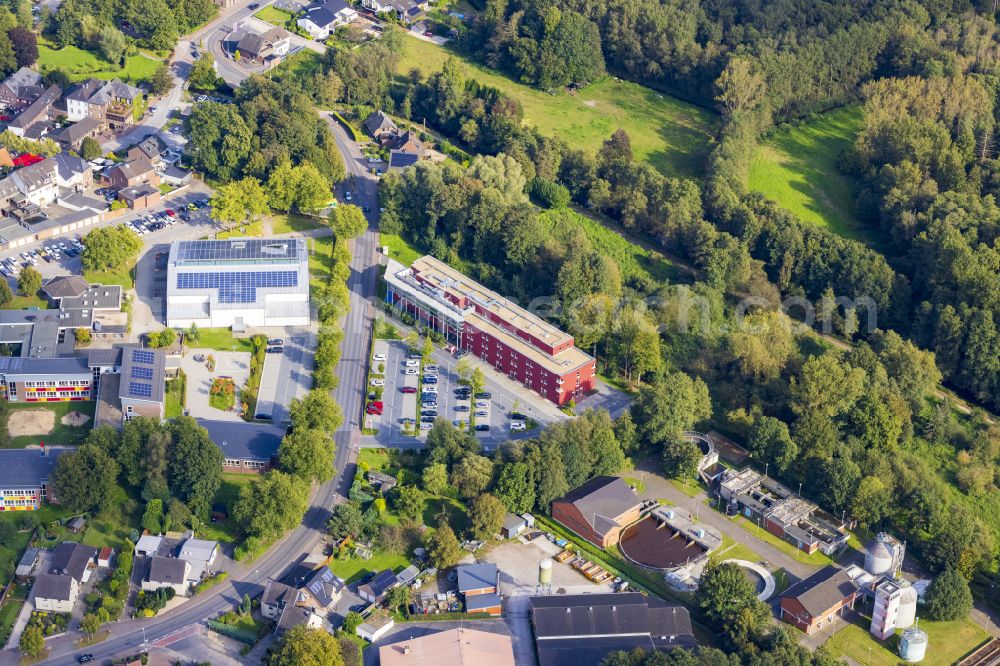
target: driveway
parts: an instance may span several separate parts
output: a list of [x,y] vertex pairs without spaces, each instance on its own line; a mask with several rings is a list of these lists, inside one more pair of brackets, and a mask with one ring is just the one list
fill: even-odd
[[[221,352],[209,349],[193,349],[181,359],[181,367],[187,376],[186,389],[186,398],[187,412],[191,416],[210,420],[243,422],[237,410],[224,411],[209,406],[209,393],[212,381],[217,377],[231,377],[236,385],[237,397],[237,406],[239,393],[249,376],[251,354],[247,352]],[[205,356],[214,355],[216,362],[215,372],[209,372],[207,361],[195,362],[194,357],[200,354]]]

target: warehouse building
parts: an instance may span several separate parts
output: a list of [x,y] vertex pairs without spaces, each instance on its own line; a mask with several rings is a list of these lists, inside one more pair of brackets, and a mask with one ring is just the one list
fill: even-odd
[[595,389],[595,359],[575,347],[572,337],[496,293],[489,290],[433,257],[418,258],[409,269],[390,259],[384,276],[387,284],[386,303],[415,318],[418,325],[438,332],[459,349],[471,352],[511,378],[560,406]]
[[310,319],[308,260],[305,242],[301,239],[242,239],[177,241],[171,244],[168,262],[166,326],[176,328],[188,328],[193,324],[205,328],[230,327],[239,331],[252,327],[309,325]]

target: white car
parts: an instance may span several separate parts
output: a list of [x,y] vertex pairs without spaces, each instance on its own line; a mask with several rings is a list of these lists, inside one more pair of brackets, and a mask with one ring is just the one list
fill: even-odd
[[428,387],[424,387],[423,392],[433,394],[437,394],[438,392],[437,387],[435,386],[426,386]]
[[412,359],[405,361],[405,366],[409,368],[414,368],[419,367],[419,361],[417,360]]
[[345,192],[345,199],[346,201],[350,201],[352,200],[352,196],[351,192],[347,191],[349,192]]
[[475,412],[475,416],[478,417],[486,417],[488,416],[488,412],[484,410],[480,410]]
[[385,383],[384,379],[372,379],[370,383],[371,386],[376,387],[384,387]]
[[439,369],[437,365],[435,364],[429,364],[424,367],[425,373],[437,373],[438,369]]
[[415,376],[419,374],[419,370],[413,367],[409,367],[405,369],[404,374],[406,375]]
[[482,409],[486,409],[489,407],[489,403],[485,401],[477,401],[475,404],[476,407]]
[[433,426],[433,424],[424,422],[419,423],[419,429],[422,431],[426,430],[430,430]]
[[438,404],[435,402],[424,402],[421,406],[422,409],[435,409],[435,411],[438,407]]
[[63,242],[59,242],[58,245],[61,250],[65,251],[69,247]]
[[387,358],[385,354],[378,353],[373,355],[372,360],[378,362],[383,362],[387,360]]
[[526,429],[525,423],[521,422],[512,422],[510,425],[510,431],[522,431]]

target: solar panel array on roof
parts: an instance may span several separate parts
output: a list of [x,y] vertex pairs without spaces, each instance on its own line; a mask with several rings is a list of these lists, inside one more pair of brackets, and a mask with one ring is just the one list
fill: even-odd
[[130,394],[137,397],[152,397],[152,385],[147,383],[139,382],[128,382],[128,389]]
[[321,573],[320,576],[311,581],[308,586],[313,593],[318,595],[323,592],[324,583],[329,583],[333,578],[333,573],[328,568],[324,568]]
[[154,353],[150,351],[136,349],[132,351],[132,361],[136,363],[141,363],[151,365],[153,366],[155,357]]
[[177,278],[177,289],[217,289],[220,303],[252,303],[256,301],[256,289],[264,287],[298,287],[298,273],[294,271],[252,271],[248,272],[178,273]]
[[137,379],[152,380],[153,376],[153,371],[152,367],[138,366],[132,366],[130,376],[133,379]]
[[279,241],[264,239],[235,239],[222,241],[214,240],[181,241],[178,245],[176,258],[178,262],[246,262],[266,260],[296,259],[300,248],[301,239],[283,239]]

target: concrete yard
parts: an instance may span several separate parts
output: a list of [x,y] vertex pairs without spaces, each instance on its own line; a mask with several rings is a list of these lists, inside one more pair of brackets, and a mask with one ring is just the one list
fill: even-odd
[[[209,349],[193,349],[181,359],[181,367],[187,376],[186,391],[186,403],[188,414],[193,417],[221,421],[243,421],[238,411],[223,411],[209,406],[209,393],[212,381],[215,377],[231,377],[236,385],[237,397],[249,376],[251,354],[247,352],[221,352]],[[216,360],[215,372],[208,371],[207,361],[198,362],[193,359],[198,353],[205,356],[214,355]]]
[[315,343],[315,336],[309,331],[289,333],[285,336],[269,335],[270,340],[281,336],[284,341],[284,354],[266,354],[258,396],[256,414],[270,415],[275,422],[286,422],[290,420],[288,407],[293,399],[302,397],[311,389]]
[[[538,564],[543,559],[558,554],[562,549],[550,542],[543,536],[526,543],[519,540],[510,541],[494,547],[481,556],[480,560],[496,563],[500,572],[501,592],[504,596],[515,596],[536,594],[538,577]],[[595,584],[565,563],[553,562],[552,573],[552,591],[559,593],[600,593],[613,592],[609,584]]]

